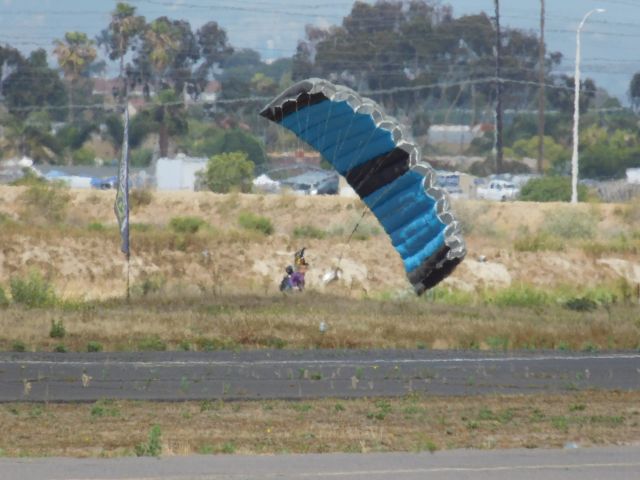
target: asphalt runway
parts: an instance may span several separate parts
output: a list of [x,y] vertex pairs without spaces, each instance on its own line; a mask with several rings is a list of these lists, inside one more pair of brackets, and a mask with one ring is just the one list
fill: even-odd
[[640,447],[598,448],[562,450],[452,450],[433,453],[329,454],[257,456],[221,455],[204,455],[184,457],[148,458],[86,459],[51,458],[43,459],[0,459],[1,480],[114,480],[216,480],[299,479],[320,480],[327,479],[360,480],[394,479],[403,480],[460,480],[465,479],[484,480],[637,480],[640,476]]
[[347,398],[385,396],[400,396],[413,392],[440,395],[518,394],[572,392],[589,389],[640,390],[640,352],[599,353],[531,352],[492,353],[451,351],[396,350],[338,351],[333,350],[275,351],[255,351],[111,353],[0,353],[0,402],[32,401],[87,402],[102,399],[162,400],[167,401],[214,399],[303,399],[327,397]]

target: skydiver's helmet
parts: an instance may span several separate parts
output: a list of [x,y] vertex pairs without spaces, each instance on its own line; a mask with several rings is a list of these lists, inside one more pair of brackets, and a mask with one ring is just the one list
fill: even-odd
[[292,266],[290,265],[288,266],[287,266],[285,270],[288,275],[292,275],[294,272],[294,270]]

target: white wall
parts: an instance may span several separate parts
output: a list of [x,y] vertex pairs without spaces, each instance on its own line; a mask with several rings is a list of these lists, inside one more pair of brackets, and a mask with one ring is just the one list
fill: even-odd
[[207,159],[187,157],[183,155],[178,155],[175,159],[165,158],[161,158],[156,161],[156,188],[159,190],[195,190],[196,173],[204,169],[206,165]]

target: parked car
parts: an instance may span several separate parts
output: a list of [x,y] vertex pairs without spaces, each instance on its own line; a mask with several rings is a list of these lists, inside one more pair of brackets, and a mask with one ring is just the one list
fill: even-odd
[[489,184],[482,186],[478,186],[477,191],[477,198],[498,201],[516,200],[520,190],[513,183],[503,180],[492,180]]
[[334,172],[322,170],[310,170],[301,174],[281,180],[280,183],[282,186],[291,188],[294,193],[305,195],[314,195],[337,194],[339,190],[339,176]]

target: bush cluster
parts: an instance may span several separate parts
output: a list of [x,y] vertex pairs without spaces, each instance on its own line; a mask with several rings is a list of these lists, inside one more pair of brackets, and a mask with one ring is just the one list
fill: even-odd
[[241,212],[238,218],[238,222],[241,227],[246,229],[263,233],[265,235],[270,235],[274,232],[274,228],[271,222],[268,218],[248,212]]
[[12,298],[14,303],[23,305],[29,308],[47,307],[56,303],[57,298],[50,283],[37,272],[31,272],[26,278],[20,277],[14,277],[10,279],[10,285]]

